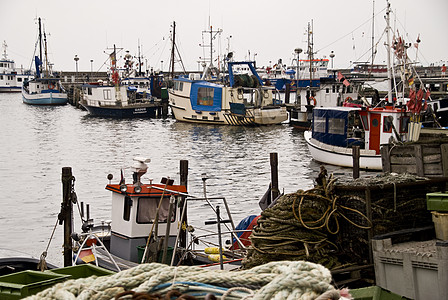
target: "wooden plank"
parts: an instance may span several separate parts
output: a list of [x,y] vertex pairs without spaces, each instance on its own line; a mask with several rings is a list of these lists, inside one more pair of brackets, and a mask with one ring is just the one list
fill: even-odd
[[382,171],[385,172],[391,172],[391,162],[389,153],[390,149],[389,145],[383,145],[380,150],[382,159]]
[[424,167],[423,160],[422,145],[414,145],[415,154],[416,162],[416,174],[419,176],[424,176]]
[[443,176],[448,177],[448,144],[441,144],[440,148],[441,152],[442,170]]
[[442,169],[442,165],[439,163],[435,163],[437,164],[425,164],[425,171],[424,175],[427,176],[442,176],[443,172]]
[[423,157],[423,161],[426,166],[426,164],[437,163],[441,163],[442,159],[442,158],[441,154],[433,154],[431,155],[424,155]]
[[405,156],[407,157],[397,156],[391,156],[390,159],[390,164],[393,165],[414,165],[415,163],[415,157]]
[[398,173],[400,174],[401,173],[417,174],[416,165],[414,164],[412,165],[391,165],[391,172]]

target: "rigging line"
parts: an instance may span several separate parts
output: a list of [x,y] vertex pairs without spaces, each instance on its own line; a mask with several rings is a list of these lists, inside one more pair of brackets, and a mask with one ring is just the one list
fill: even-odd
[[[338,39],[327,45],[317,50],[316,53],[324,49],[325,49],[339,41],[345,38],[350,35],[363,26],[369,22],[374,18],[372,17],[360,25],[350,32],[346,34]],[[378,13],[381,13],[387,9],[385,8],[384,8]]]

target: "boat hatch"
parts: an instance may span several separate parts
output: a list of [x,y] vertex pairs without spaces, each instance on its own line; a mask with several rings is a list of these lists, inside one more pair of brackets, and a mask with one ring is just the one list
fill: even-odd
[[222,103],[222,87],[217,85],[205,82],[201,82],[199,83],[193,83],[191,87],[191,105],[193,110],[200,111],[221,111]]

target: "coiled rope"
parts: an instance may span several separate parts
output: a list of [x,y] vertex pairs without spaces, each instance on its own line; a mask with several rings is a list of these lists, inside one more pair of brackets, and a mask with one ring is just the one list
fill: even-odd
[[[327,176],[326,171],[323,167],[316,181],[318,185],[314,188],[306,191],[300,190],[295,193],[287,194],[280,197],[274,205],[264,210],[252,232],[250,239],[252,243],[248,249],[248,253],[243,262],[243,268],[249,268],[272,261],[285,260],[305,260],[321,264],[328,268],[333,269],[342,265],[336,253],[338,249],[334,237],[339,231],[339,223],[341,218],[353,226],[366,230],[372,227],[371,221],[360,211],[352,207],[365,206],[363,198],[357,196],[337,195],[334,188],[335,179],[333,175]],[[361,220],[356,222],[352,219]]]
[[335,290],[331,283],[331,275],[329,270],[321,265],[303,261],[282,261],[280,262],[273,262],[255,267],[249,270],[234,271],[218,270],[188,266],[171,267],[166,265],[157,263],[145,264],[108,276],[98,277],[94,276],[63,282],[28,298],[30,300],[53,299],[114,299],[117,295],[121,296],[128,291],[138,294],[145,293],[145,294],[156,293],[162,296],[170,291],[175,290],[189,294],[192,290],[194,295],[197,299],[203,299],[211,292],[222,299],[251,299],[255,300],[266,299],[315,299],[326,292]]

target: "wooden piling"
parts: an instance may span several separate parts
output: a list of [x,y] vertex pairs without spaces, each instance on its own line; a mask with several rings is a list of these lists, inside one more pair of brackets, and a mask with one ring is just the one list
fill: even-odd
[[352,146],[353,165],[353,178],[355,179],[359,178],[360,174],[360,146]]
[[[187,224],[187,211],[183,212],[182,210],[184,206],[182,202],[187,200],[183,199],[181,204],[180,202],[180,205],[181,209],[180,214],[184,216],[183,217],[181,221],[180,219],[181,225],[181,233],[179,238],[181,247],[186,248],[187,244],[187,237],[186,230],[183,225],[184,223]],[[187,189],[188,192],[187,184],[188,180],[188,160],[181,160],[180,163],[180,185],[185,186]],[[187,207],[185,207],[185,210],[187,210]]]
[[60,219],[64,224],[64,242],[63,246],[64,262],[64,266],[67,267],[72,265],[72,259],[73,255],[72,250],[72,241],[71,237],[72,229],[72,218],[73,214],[72,209],[72,201],[71,196],[73,176],[71,167],[62,167],[63,199],[61,206],[61,213],[62,215]]
[[278,154],[276,153],[270,153],[271,176],[271,198],[273,202],[276,198],[277,198],[279,194],[278,177]]

